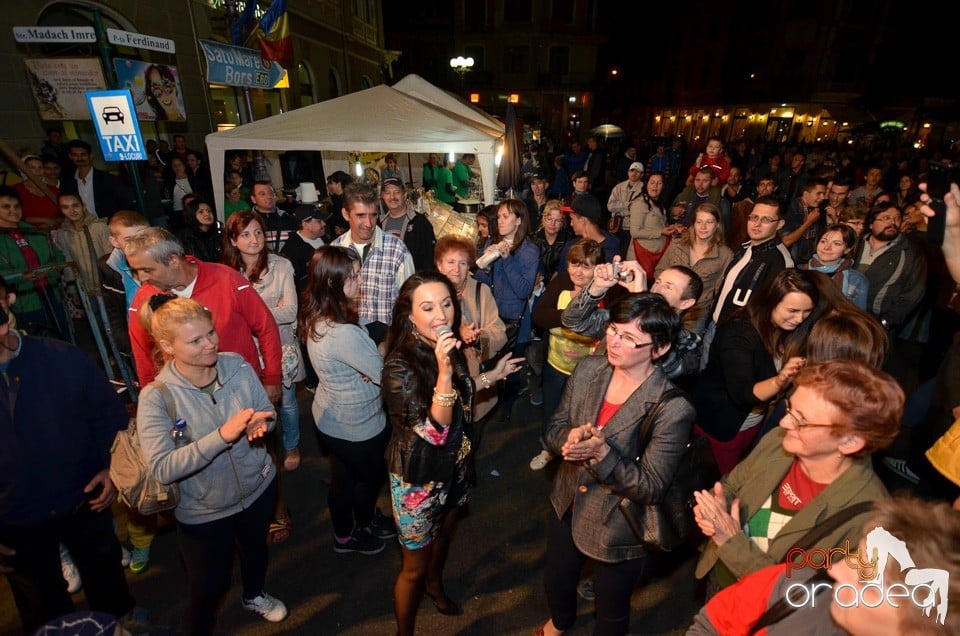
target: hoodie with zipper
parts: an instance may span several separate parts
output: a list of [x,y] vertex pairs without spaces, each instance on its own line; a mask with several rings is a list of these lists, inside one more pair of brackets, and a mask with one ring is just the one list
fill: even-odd
[[[147,386],[140,395],[137,417],[137,428],[144,456],[151,472],[163,484],[177,483],[180,488],[180,502],[174,511],[178,522],[188,524],[206,523],[230,516],[250,507],[266,489],[275,477],[275,467],[262,439],[251,443],[244,436],[231,445],[221,437],[218,428],[243,408],[252,408],[256,411],[275,411],[257,375],[240,355],[221,352],[217,363],[218,385],[211,395],[196,387],[177,371],[172,360],[156,375],[170,390],[175,412],[168,415],[161,392],[153,385]],[[170,434],[176,418],[184,419],[189,443],[177,449]]]

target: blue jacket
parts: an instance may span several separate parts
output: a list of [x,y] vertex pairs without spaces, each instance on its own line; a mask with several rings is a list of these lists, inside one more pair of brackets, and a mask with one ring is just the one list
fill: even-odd
[[96,474],[109,466],[111,448],[117,432],[127,428],[129,419],[124,406],[93,357],[73,344],[51,339],[22,336],[22,347],[19,355],[10,362],[5,374],[9,389],[0,378],[0,468],[0,525],[29,525],[64,517],[83,505],[88,497],[82,490]]
[[[474,277],[480,281],[489,284],[492,288],[501,318],[506,321],[516,320],[524,314],[526,305],[533,290],[536,277],[539,270],[539,248],[527,237],[516,251],[503,258],[498,259],[486,270],[477,270]],[[520,337],[519,342],[525,341]]]

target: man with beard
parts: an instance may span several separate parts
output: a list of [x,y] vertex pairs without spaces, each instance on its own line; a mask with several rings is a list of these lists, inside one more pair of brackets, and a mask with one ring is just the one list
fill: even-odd
[[903,325],[924,296],[927,280],[927,268],[925,256],[921,250],[900,231],[902,216],[901,210],[893,203],[883,203],[870,212],[865,223],[870,232],[858,244],[854,258],[857,269],[867,277],[869,283],[867,310],[877,318],[889,332]]

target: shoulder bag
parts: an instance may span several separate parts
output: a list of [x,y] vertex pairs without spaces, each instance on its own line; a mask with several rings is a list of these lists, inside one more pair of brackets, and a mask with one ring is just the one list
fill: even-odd
[[[661,501],[655,504],[638,504],[625,497],[621,498],[618,507],[633,532],[649,551],[671,551],[689,542],[700,532],[694,519],[692,499],[694,491],[710,488],[721,477],[705,438],[697,436],[691,439],[686,446],[676,471]],[[689,399],[682,390],[674,388],[664,392],[659,402],[649,410],[638,430],[638,455],[635,461],[638,465],[651,436],[654,420],[664,404],[674,398]]]
[[[180,496],[178,484],[162,485],[152,474],[144,457],[137,430],[136,419],[131,417],[128,429],[117,432],[111,451],[109,474],[117,489],[120,501],[144,515],[150,515],[175,508],[179,504]],[[152,383],[162,395],[165,409],[172,422],[175,418],[175,409],[169,388],[160,380]]]

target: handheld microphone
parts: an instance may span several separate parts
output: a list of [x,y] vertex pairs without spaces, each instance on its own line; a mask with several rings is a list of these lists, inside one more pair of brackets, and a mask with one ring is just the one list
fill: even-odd
[[[459,348],[455,347],[448,353],[455,374],[461,378],[470,378],[470,374],[464,354]],[[452,327],[444,324],[435,328],[435,335],[438,340],[441,336],[447,333],[453,333]]]

